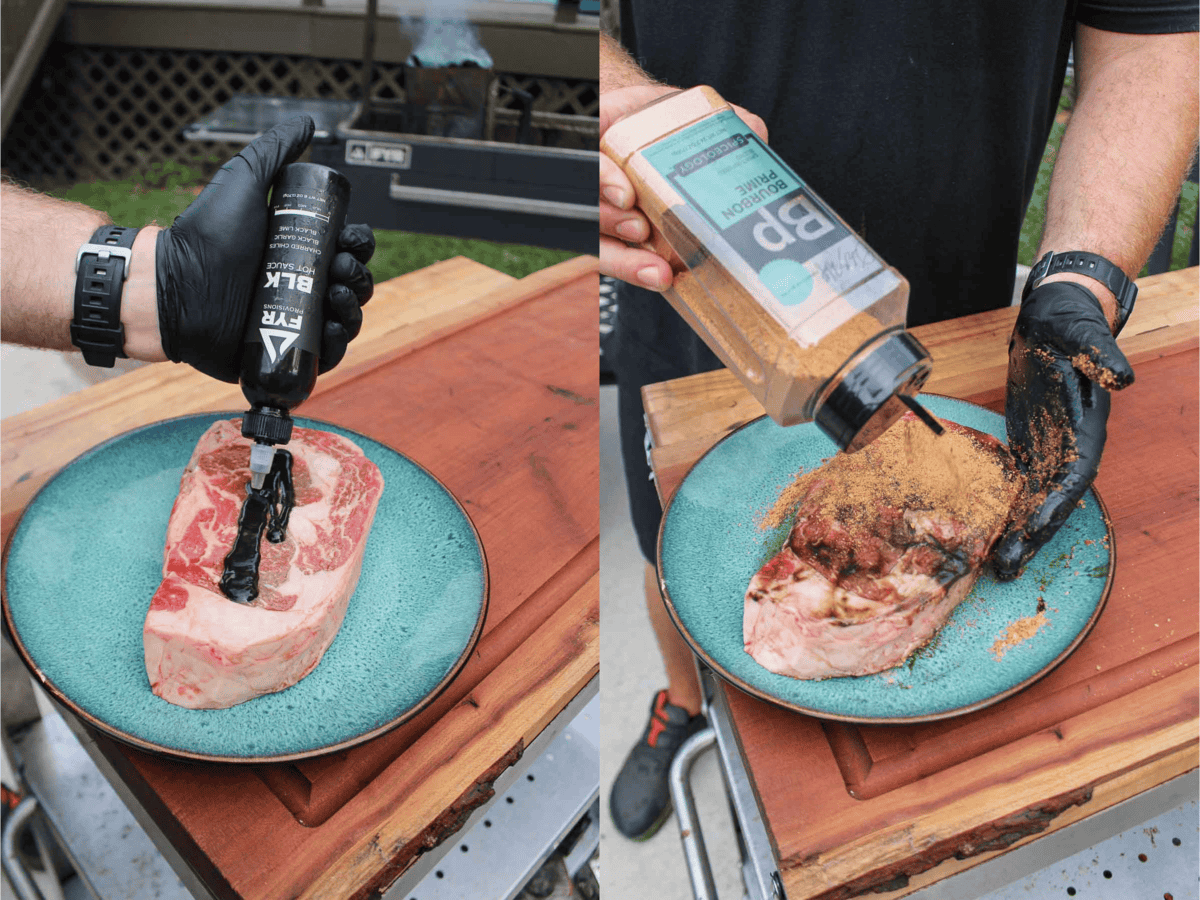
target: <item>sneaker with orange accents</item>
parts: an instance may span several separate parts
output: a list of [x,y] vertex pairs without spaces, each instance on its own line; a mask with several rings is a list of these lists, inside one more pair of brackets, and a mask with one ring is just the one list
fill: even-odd
[[653,836],[671,814],[671,803],[668,780],[671,762],[681,745],[692,735],[706,726],[703,715],[690,716],[686,710],[667,702],[667,690],[661,690],[656,695],[651,707],[649,722],[639,741],[630,752],[613,784],[609,799],[610,815],[618,830],[628,838],[638,841],[646,840]]

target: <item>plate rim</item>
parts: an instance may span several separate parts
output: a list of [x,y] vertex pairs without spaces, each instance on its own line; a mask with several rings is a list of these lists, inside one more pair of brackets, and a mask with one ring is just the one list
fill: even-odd
[[131,435],[175,422],[205,419],[237,418],[242,414],[237,411],[207,411],[180,415],[133,427],[110,437],[88,448],[61,466],[39,487],[22,508],[6,538],[0,558],[3,563],[3,576],[0,580],[0,604],[2,608],[4,632],[29,672],[54,700],[90,726],[126,745],[158,755],[204,763],[263,764],[294,762],[344,751],[381,736],[410,721],[430,706],[449,686],[467,663],[481,636],[490,601],[490,574],[488,560],[477,527],[462,503],[438,477],[417,461],[383,441],[334,422],[302,415],[294,417],[300,427],[331,427],[374,442],[412,464],[437,484],[455,504],[469,526],[481,562],[482,578],[480,609],[474,627],[459,656],[435,686],[414,705],[386,723],[356,736],[319,748],[289,753],[251,756],[233,756],[203,753],[159,744],[121,730],[79,706],[38,667],[18,634],[11,613],[7,589],[8,559],[12,543],[28,511],[45,490],[70,466]]
[[[1050,673],[1069,657],[1091,632],[1108,602],[1117,563],[1116,538],[1107,506],[1094,484],[1088,488],[1097,502],[1108,540],[1109,565],[1099,601],[1086,622],[1069,644],[1047,664],[1016,684],[992,696],[948,710],[911,716],[889,716],[871,717],[829,712],[805,706],[777,696],[729,671],[709,654],[687,631],[674,605],[662,574],[662,548],[665,526],[672,506],[686,480],[700,463],[721,444],[735,435],[769,417],[764,413],[730,430],[716,441],[690,465],[664,507],[656,541],[657,580],[661,596],[676,629],[694,653],[722,680],[743,692],[778,707],[824,720],[863,725],[917,725],[961,716],[992,706],[1027,688]],[[944,394],[922,391],[919,396],[929,396],[961,403],[997,415],[1001,415],[981,404]]]

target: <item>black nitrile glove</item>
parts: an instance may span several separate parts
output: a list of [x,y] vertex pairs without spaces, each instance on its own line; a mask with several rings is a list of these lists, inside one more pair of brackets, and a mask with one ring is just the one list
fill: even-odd
[[[230,383],[238,382],[248,308],[255,292],[266,241],[270,185],[280,170],[301,155],[315,133],[312,119],[304,115],[272,128],[227,162],[172,226],[159,233],[156,246],[157,305],[163,350],[170,360],[189,364],[213,378]],[[358,334],[362,320],[360,307],[373,295],[373,279],[365,264],[374,252],[374,235],[367,225],[347,225],[339,235],[324,305],[324,324],[319,369],[323,373],[337,364],[344,356],[348,342]]]
[[1110,402],[1109,389],[1121,389],[1134,382],[1133,370],[1116,343],[1099,302],[1089,290],[1074,282],[1056,282],[1037,286],[1022,305],[1011,340],[1006,398],[1006,421],[1009,446],[1027,479],[1026,490],[1010,525],[991,555],[998,577],[1005,580],[1016,577],[1023,565],[1058,531],[1096,476],[1105,441]]

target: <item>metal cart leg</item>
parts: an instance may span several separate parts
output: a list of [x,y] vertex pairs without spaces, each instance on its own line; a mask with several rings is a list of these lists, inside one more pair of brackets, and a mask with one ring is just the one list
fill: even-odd
[[709,727],[691,736],[681,747],[672,761],[669,776],[669,787],[678,819],[686,864],[696,900],[717,900],[717,895],[690,784],[690,774],[693,763],[705,751],[714,745],[716,738],[715,732]]
[[2,838],[3,868],[20,900],[42,900],[42,895],[20,859],[17,847],[17,842],[37,811],[38,805],[35,797],[28,796],[17,805],[4,827]]
[[745,766],[724,693],[716,689],[715,676],[705,670],[703,677],[710,700],[707,712],[709,722],[716,736],[719,766],[722,772],[740,843],[743,882],[748,896],[754,900],[787,900],[778,869],[776,849],[767,831],[764,816],[748,771]]
[[696,756],[715,743],[718,753],[718,766],[721,772],[738,842],[745,896],[751,900],[787,900],[778,869],[776,850],[766,828],[763,813],[741,754],[728,705],[715,675],[696,658],[696,668],[709,727],[684,744],[672,765],[670,783],[673,801],[678,812],[685,856],[695,895],[699,900],[715,899],[711,869],[696,816],[688,774]]

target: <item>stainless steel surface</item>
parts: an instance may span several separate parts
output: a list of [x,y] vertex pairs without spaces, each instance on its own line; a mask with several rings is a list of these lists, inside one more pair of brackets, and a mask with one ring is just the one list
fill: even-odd
[[[87,736],[79,722],[72,717],[68,721],[76,738],[82,737],[82,742],[93,762],[104,775],[158,850],[186,885],[190,893],[182,896],[210,900],[216,899],[196,874],[192,872],[170,842]],[[581,714],[598,694],[598,678],[593,678],[530,744],[522,758],[498,777],[493,785],[498,797],[526,774],[528,769],[570,722],[594,745],[598,746],[598,722],[595,713]],[[413,887],[421,882],[457,846],[454,840],[447,840],[422,855],[388,890],[384,896],[391,900],[409,897]],[[462,834],[485,818],[497,801],[493,801],[475,810],[463,826]],[[598,779],[598,770],[593,763],[590,777]]]
[[909,894],[906,900],[1029,900],[1033,898],[1077,898],[1081,900],[1156,900],[1169,896],[1176,900],[1197,900],[1200,880],[1200,828],[1197,817],[1197,797],[1200,793],[1200,773],[1195,770],[1050,834],[1002,854],[960,874]]
[[598,794],[587,814],[587,825],[585,830],[566,853],[564,860],[569,875],[573,878],[593,856],[599,848],[600,828],[600,809],[599,798]]
[[186,895],[199,900],[217,900],[213,894],[184,860],[179,852],[163,834],[153,819],[124,783],[111,764],[99,750],[79,719],[42,691],[41,695],[62,720],[97,769],[129,812],[136,824],[146,833],[154,847],[185,886]]
[[[476,812],[472,821],[453,838],[441,844],[442,855],[435,868],[418,883],[395,884],[384,894],[385,900],[458,900],[465,897],[504,900],[515,897],[581,818],[597,806],[599,786],[599,705],[596,691],[532,764],[486,807]],[[575,871],[589,858],[594,846],[582,858]]]
[[706,728],[690,737],[679,749],[672,761],[669,776],[670,793],[678,821],[686,866],[696,900],[717,900],[717,894],[689,781],[690,770],[697,757],[713,745],[716,739],[712,728]]
[[50,711],[14,738],[14,750],[23,780],[41,806],[44,817],[54,831],[73,868],[95,896],[109,900],[192,900],[192,896],[174,873],[118,795],[58,714]]
[[248,94],[235,94],[226,103],[184,128],[181,137],[191,141],[225,141],[244,143],[254,140],[275,125],[299,115],[306,115],[313,119],[315,125],[314,140],[320,141],[332,138],[339,124],[350,119],[358,107],[356,101],[325,98],[300,98],[267,96]]
[[[504,141],[492,141],[433,135],[401,133],[383,130],[375,130],[357,127],[352,124],[339,126],[337,135],[347,141],[364,140],[394,141],[399,135],[416,149],[423,147],[434,153],[456,150],[481,154],[496,154],[511,153],[523,163],[530,165],[552,161],[574,162],[584,165],[596,165],[599,157],[598,151],[564,147],[516,144]],[[535,172],[528,183],[536,185],[542,183]]]
[[393,174],[389,187],[390,199],[458,207],[523,213],[586,221],[599,221],[598,206],[485,193],[448,190],[413,186],[401,184],[398,175]]

